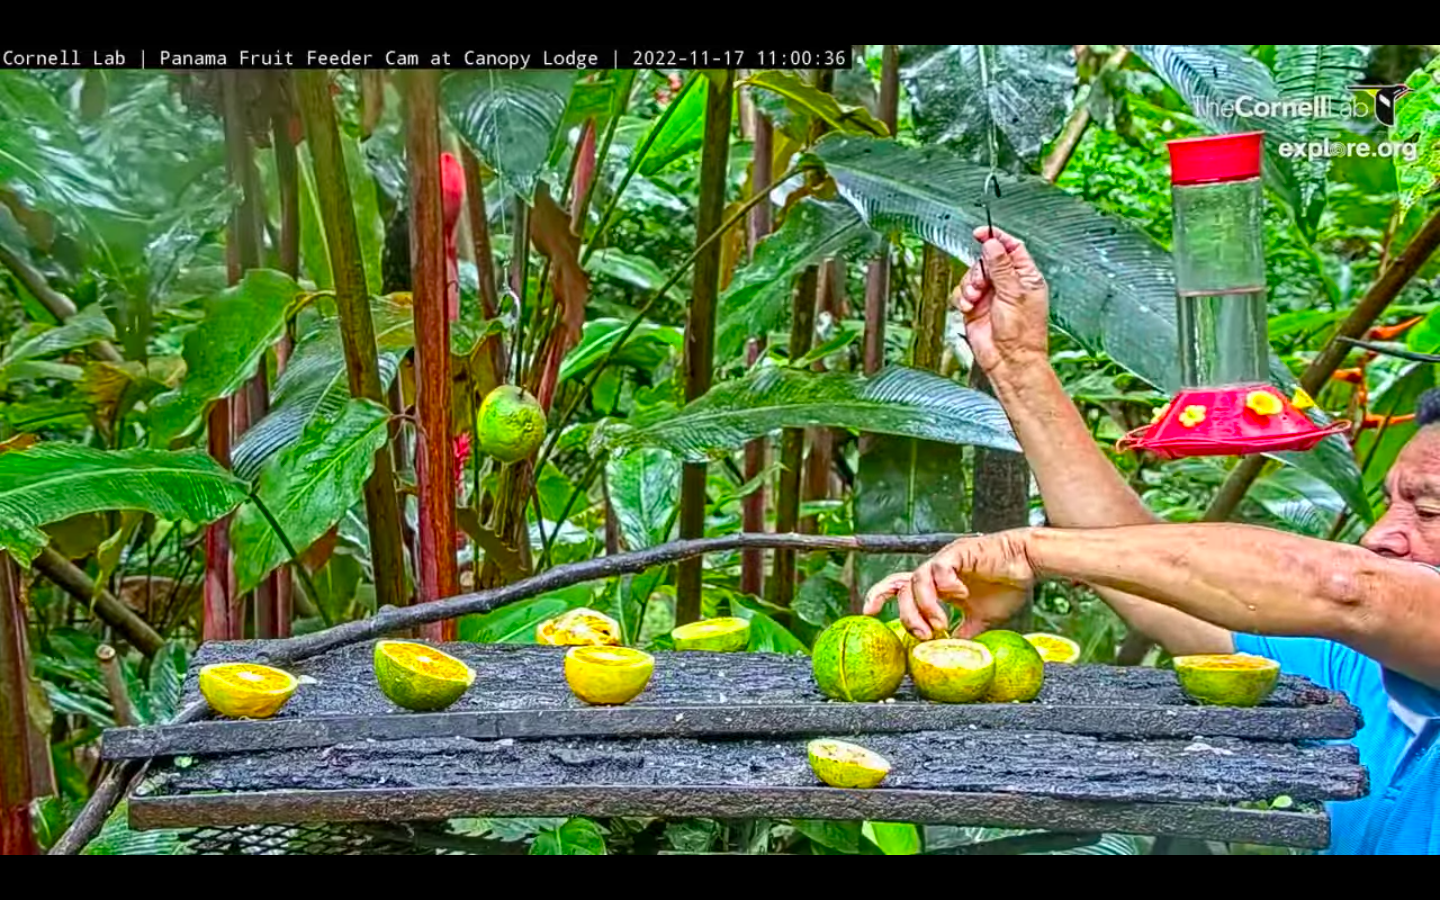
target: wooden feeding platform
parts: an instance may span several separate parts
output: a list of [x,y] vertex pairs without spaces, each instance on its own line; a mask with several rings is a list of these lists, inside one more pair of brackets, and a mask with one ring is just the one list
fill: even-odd
[[[1027,705],[942,706],[920,701],[909,688],[884,705],[828,702],[815,688],[808,659],[767,655],[658,654],[654,678],[645,694],[625,708],[588,708],[572,695],[563,677],[563,650],[458,644],[444,649],[476,670],[476,684],[456,706],[441,714],[404,714],[386,700],[373,679],[371,643],[336,649],[287,668],[307,680],[278,717],[267,721],[214,721],[107,731],[102,750],[108,760],[158,760],[128,809],[133,828],[198,830],[434,823],[455,819],[542,817],[868,820],[1089,834],[1108,833],[1187,838],[1316,849],[1329,845],[1329,820],[1324,812],[1257,811],[1240,805],[1287,796],[1304,805],[1362,798],[1369,780],[1354,748],[1345,744],[1361,727],[1360,713],[1344,698],[1301,679],[1285,678],[1266,707],[1250,710],[1202,708],[1187,701],[1172,673],[1147,669],[1051,666],[1040,702]],[[840,791],[821,786],[809,768],[805,747],[814,737],[855,741],[889,758],[894,769],[882,788],[871,791]],[[194,675],[204,664],[264,660],[265,644],[209,644],[196,656],[187,684],[187,701],[199,700]]]

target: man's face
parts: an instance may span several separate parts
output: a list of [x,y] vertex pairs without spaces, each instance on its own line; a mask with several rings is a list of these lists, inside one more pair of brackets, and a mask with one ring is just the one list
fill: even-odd
[[1386,489],[1389,510],[1361,542],[1364,547],[1383,556],[1440,566],[1440,427],[1432,426],[1421,431],[1400,454],[1387,479]]

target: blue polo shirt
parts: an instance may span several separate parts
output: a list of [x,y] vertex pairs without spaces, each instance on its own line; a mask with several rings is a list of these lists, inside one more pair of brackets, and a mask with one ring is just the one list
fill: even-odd
[[1322,640],[1265,638],[1236,635],[1237,652],[1268,658],[1280,663],[1285,674],[1304,677],[1328,689],[1344,693],[1363,715],[1364,726],[1353,742],[1370,774],[1371,795],[1359,801],[1329,804],[1333,825],[1330,855],[1440,855],[1440,692],[1387,670],[1378,663],[1342,645]]

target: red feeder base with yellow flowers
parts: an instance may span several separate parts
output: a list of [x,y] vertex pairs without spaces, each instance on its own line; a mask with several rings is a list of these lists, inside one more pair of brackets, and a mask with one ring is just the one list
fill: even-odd
[[1179,141],[1170,144],[1175,218],[1175,255],[1182,383],[1185,387],[1148,428],[1137,431],[1121,442],[1121,449],[1147,450],[1167,459],[1312,450],[1326,437],[1348,431],[1348,423],[1319,426],[1305,412],[1316,405],[1302,390],[1292,398],[1269,384],[1268,283],[1263,240],[1264,199],[1262,182],[1263,132]]

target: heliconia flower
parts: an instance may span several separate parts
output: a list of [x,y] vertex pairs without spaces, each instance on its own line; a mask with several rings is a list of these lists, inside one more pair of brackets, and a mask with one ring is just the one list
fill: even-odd
[[1268,391],[1255,391],[1248,395],[1246,404],[1247,408],[1258,416],[1267,417],[1273,416],[1283,412],[1284,407],[1280,398]]
[[1343,369],[1335,372],[1331,379],[1337,382],[1360,385],[1365,384],[1366,377],[1364,369]]
[[471,435],[467,432],[454,437],[453,446],[454,475],[457,486],[463,485],[463,481],[465,468],[472,454]]
[[1186,429],[1192,429],[1206,421],[1208,411],[1206,407],[1197,405],[1188,407],[1182,414],[1180,418],[1180,422]]
[[447,233],[452,233],[457,227],[462,210],[466,189],[466,182],[463,168],[458,160],[449,152],[441,155],[441,181],[444,228]]
[[1303,388],[1298,388],[1292,403],[1296,409],[1301,411],[1316,408],[1317,405],[1313,399]]
[[1425,320],[1427,316],[1420,316],[1394,326],[1384,327],[1376,327],[1369,332],[1369,340],[1377,342],[1390,342],[1403,335]]
[[1359,430],[1378,430],[1408,424],[1415,421],[1417,416],[1413,414],[1404,416],[1388,417],[1377,414],[1367,414]]

